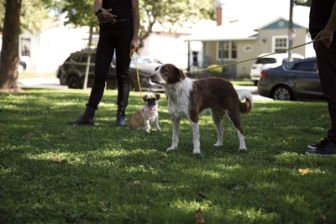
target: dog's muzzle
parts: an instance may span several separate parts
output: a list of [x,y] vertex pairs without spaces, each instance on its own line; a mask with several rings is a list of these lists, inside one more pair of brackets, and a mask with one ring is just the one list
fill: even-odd
[[153,83],[158,84],[160,84],[158,79],[156,73],[152,73],[150,77],[150,79]]

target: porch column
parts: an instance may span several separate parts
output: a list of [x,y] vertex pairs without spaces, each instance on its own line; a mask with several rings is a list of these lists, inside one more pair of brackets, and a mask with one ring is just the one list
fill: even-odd
[[187,72],[190,72],[190,67],[191,69],[190,62],[190,51],[191,53],[190,41],[188,41],[188,55],[187,68]]

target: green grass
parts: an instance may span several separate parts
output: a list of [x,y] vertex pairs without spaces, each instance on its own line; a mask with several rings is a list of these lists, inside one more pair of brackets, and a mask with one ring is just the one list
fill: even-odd
[[[116,92],[110,90],[106,92],[96,117],[97,127],[75,127],[65,124],[81,114],[88,97],[89,91],[57,90],[36,90],[32,89],[20,94],[0,94],[0,223],[195,223],[194,214],[198,208],[202,208],[206,223],[336,223],[336,157],[309,157],[304,154],[307,144],[318,140],[325,135],[329,124],[327,109],[325,102],[256,102],[254,110],[249,114],[242,116],[242,124],[245,131],[248,153],[237,153],[239,142],[231,123],[225,118],[225,145],[218,149],[212,146],[215,142],[215,130],[208,114],[203,115],[200,124],[202,155],[201,159],[196,159],[192,154],[192,138],[191,127],[185,119],[182,123],[179,150],[167,155],[164,150],[170,145],[171,126],[165,98],[161,99],[160,124],[163,131],[148,133],[113,126],[116,109]],[[128,115],[142,107],[138,93],[132,93],[129,101]]]
[[253,81],[249,80],[236,80],[231,82],[233,83],[233,84],[237,86],[254,86],[254,85]]

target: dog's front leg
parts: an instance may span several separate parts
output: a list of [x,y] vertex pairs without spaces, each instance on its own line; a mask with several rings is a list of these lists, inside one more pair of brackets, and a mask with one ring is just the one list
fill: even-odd
[[145,131],[148,133],[150,133],[150,122],[147,118],[145,121]]
[[244,136],[241,132],[241,130],[240,132],[237,128],[237,133],[239,140],[240,143],[238,151],[246,151],[247,149]]
[[196,122],[192,122],[193,141],[193,154],[195,155],[199,155],[201,154],[200,147],[200,141],[199,124]]
[[172,134],[172,145],[165,151],[168,152],[169,152],[177,149],[178,145],[179,137],[180,119],[179,117],[173,117],[172,120],[173,127]]
[[161,130],[159,124],[159,118],[157,115],[154,121],[154,125],[157,131],[160,131]]

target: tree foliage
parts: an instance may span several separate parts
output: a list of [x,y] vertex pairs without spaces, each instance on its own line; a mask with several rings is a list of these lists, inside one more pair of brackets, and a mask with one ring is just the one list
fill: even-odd
[[142,40],[149,36],[155,23],[158,23],[169,29],[174,24],[181,25],[185,22],[188,21],[192,23],[200,19],[208,19],[214,17],[214,4],[212,0],[206,0],[202,1],[194,0],[181,0],[177,1],[171,0],[164,0],[160,1],[154,0],[140,0],[141,27],[140,32],[140,36]]
[[[212,18],[214,15],[214,7],[213,0],[206,0],[202,1],[196,0],[181,0],[177,1],[169,0],[163,0],[159,1],[155,0],[140,0],[139,2],[141,19],[140,36],[141,41],[148,37],[152,30],[154,24],[158,23],[169,29],[171,25],[178,24],[182,24],[182,22],[188,21],[192,22],[198,19],[207,18]],[[92,10],[94,0],[68,0],[56,5],[51,2],[49,3],[53,8],[57,8],[58,12],[62,13],[66,13],[67,23],[71,23],[78,26],[91,25],[97,26],[98,24]]]
[[[48,17],[48,13],[47,9],[43,3],[43,0],[22,0],[21,17],[20,22],[21,20],[20,31],[23,32],[27,31],[33,33],[40,30],[41,29],[43,20]],[[0,32],[2,32],[5,12],[5,0],[0,0],[1,4],[0,5]]]
[[299,5],[310,6],[311,5],[311,1],[313,0],[305,0],[307,1],[299,0],[294,0],[295,4]]

